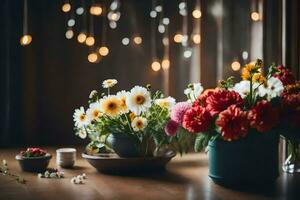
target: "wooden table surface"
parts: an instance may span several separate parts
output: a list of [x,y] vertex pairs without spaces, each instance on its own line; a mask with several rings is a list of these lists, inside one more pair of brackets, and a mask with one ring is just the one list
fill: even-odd
[[[30,200],[48,200],[52,199],[63,200],[81,200],[110,199],[130,200],[132,199],[143,200],[150,199],[157,200],[196,199],[226,199],[235,200],[253,199],[257,200],[264,199],[291,199],[300,200],[300,175],[291,175],[282,173],[277,181],[275,186],[263,190],[253,189],[246,191],[238,191],[222,187],[215,184],[208,178],[207,157],[205,154],[189,154],[182,157],[177,156],[169,163],[165,172],[146,174],[148,175],[130,176],[124,176],[108,175],[99,173],[78,155],[75,169],[64,170],[66,178],[62,179],[39,179],[35,173],[22,172],[14,158],[19,150],[0,150],[0,159],[6,159],[10,170],[21,175],[28,181],[25,185],[20,184],[8,177],[0,175],[0,200],[11,200],[15,199]],[[88,177],[84,185],[76,185],[69,182],[71,178],[82,173],[86,173]],[[55,156],[52,159],[49,167],[55,167]],[[53,148],[48,151],[54,155],[54,150]]]

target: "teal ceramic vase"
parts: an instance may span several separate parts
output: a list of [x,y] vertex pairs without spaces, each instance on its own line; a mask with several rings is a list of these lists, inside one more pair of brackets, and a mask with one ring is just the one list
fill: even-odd
[[209,166],[209,176],[215,183],[226,186],[235,187],[257,184],[260,185],[272,183],[276,180],[279,174],[278,151],[279,135],[273,132],[261,133],[254,132],[250,134],[245,138],[235,141],[230,142],[217,139],[210,141],[208,146]]

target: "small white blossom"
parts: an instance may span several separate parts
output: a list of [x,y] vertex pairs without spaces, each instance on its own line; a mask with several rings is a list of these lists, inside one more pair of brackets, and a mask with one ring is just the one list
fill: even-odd
[[274,98],[277,97],[279,97],[282,93],[284,89],[284,87],[282,83],[278,78],[272,77],[267,81],[267,86],[261,85],[258,90],[258,93],[260,97],[266,97],[269,101]]
[[89,95],[90,100],[91,99],[96,95],[97,95],[97,91],[96,90],[92,90]]
[[116,79],[108,79],[104,81],[103,80],[102,87],[105,88],[110,88],[116,85],[118,82]]
[[201,84],[202,83],[194,83],[193,82],[192,87],[191,89],[190,87],[184,90],[184,94],[188,96],[192,102],[196,100],[200,95],[203,91],[204,89]]

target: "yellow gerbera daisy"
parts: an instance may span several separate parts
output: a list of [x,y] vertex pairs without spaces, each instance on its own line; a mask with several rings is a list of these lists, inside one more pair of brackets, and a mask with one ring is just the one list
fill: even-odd
[[126,92],[125,90],[123,90],[117,93],[117,97],[118,97],[121,103],[120,108],[121,106],[121,112],[124,113],[128,113],[129,111],[128,107],[126,103],[126,99],[129,93],[130,92]]
[[121,111],[121,101],[114,95],[109,95],[111,96],[104,97],[104,98],[100,100],[100,103],[101,111],[105,114],[111,117],[115,117],[119,115]]

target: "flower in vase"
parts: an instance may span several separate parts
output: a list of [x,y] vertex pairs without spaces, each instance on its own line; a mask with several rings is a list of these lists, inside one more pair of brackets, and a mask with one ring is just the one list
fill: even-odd
[[206,108],[209,112],[211,116],[215,116],[226,109],[230,106],[233,105],[237,105],[235,106],[240,107],[244,105],[244,102],[239,93],[232,91],[220,89],[216,90],[207,97],[205,101],[206,107]]
[[118,82],[116,79],[106,79],[108,80],[104,80],[102,84],[102,87],[105,88],[110,88],[116,85]]
[[227,109],[223,111],[219,114],[219,118],[216,121],[216,125],[221,128],[220,129],[221,135],[224,140],[229,141],[236,140],[247,135],[248,131],[249,125],[247,117],[247,112],[241,110],[241,108],[240,108],[235,105],[230,105]]
[[184,128],[190,132],[195,133],[207,131],[211,123],[212,119],[212,117],[209,112],[205,107],[198,106],[194,106],[196,107],[189,108],[185,113],[183,117],[183,122],[182,124]]
[[174,106],[176,104],[176,100],[172,97],[169,96],[169,97],[161,99],[157,99],[156,98],[155,103],[158,105],[163,108],[167,108],[165,109],[171,110]]
[[187,102],[180,102],[178,103],[172,108],[170,117],[172,118],[170,119],[180,125],[182,124],[183,118],[184,115],[186,111],[190,108],[191,108],[191,104]]
[[273,75],[273,77],[275,77],[279,79],[280,79],[280,80],[283,84],[284,85],[294,84],[295,82],[295,78],[292,73],[288,68],[281,65],[275,67],[276,72]]
[[250,124],[252,128],[256,128],[258,132],[266,132],[272,129],[277,123],[279,119],[279,110],[273,107],[271,103],[265,100],[264,100],[257,102],[255,106],[249,111],[248,119],[250,120]]
[[291,127],[294,128],[299,127],[300,117],[300,93],[296,94],[283,95],[282,99],[283,109],[283,118],[286,123],[287,124]]
[[85,139],[87,136],[87,131],[86,133],[85,129],[80,129],[77,133],[77,134],[81,139]]
[[135,117],[131,124],[132,127],[135,132],[136,130],[136,132],[144,130],[145,126],[146,128],[148,123],[146,118],[142,117]]
[[86,126],[90,124],[90,121],[86,115],[86,114],[83,107],[78,108],[80,109],[75,109],[75,111],[73,115],[73,119],[75,123],[75,126],[78,128],[84,128],[82,127]]
[[[250,92],[250,81],[246,80],[244,80],[237,83],[236,83],[232,89],[234,91],[240,94],[240,96],[244,99]],[[259,85],[258,83],[254,83],[253,86],[253,90],[251,91],[255,92],[255,90]]]
[[98,119],[101,115],[102,116],[101,110],[101,106],[99,101],[92,103],[89,105],[89,109],[86,112],[88,119],[91,121]]
[[133,112],[135,115],[139,115],[144,112],[149,108],[151,107],[151,99],[149,91],[146,88],[138,86],[133,87],[130,92],[127,96],[126,101],[126,105],[128,106],[129,110]]
[[124,90],[120,91],[116,94],[116,95],[121,102],[120,108],[122,113],[128,113],[129,111],[128,107],[126,103],[126,99],[129,93],[130,92],[128,92]]
[[278,78],[272,77],[269,79],[268,80],[266,85],[261,85],[258,89],[258,93],[260,97],[266,97],[269,101],[274,98],[277,97],[278,97],[283,93],[284,89],[284,87],[282,83]]
[[188,88],[184,90],[184,94],[188,96],[192,101],[195,101],[200,95],[204,89],[203,88],[201,84],[202,83],[192,83],[194,84],[190,84]]
[[164,131],[165,129],[165,133],[169,136],[175,136],[179,127],[179,124],[176,122],[172,120],[170,120],[166,125]]
[[121,111],[121,101],[114,95],[109,95],[100,100],[101,113],[105,114],[110,117],[115,117],[119,115]]

